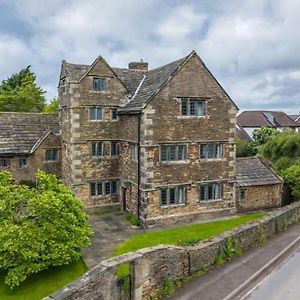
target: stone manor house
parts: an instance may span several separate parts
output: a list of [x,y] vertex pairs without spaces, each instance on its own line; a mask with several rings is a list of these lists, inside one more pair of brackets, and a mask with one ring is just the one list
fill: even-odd
[[[0,148],[0,168],[11,168],[16,179],[34,179],[34,170],[39,168],[56,174],[70,187],[86,206],[119,206],[124,210],[130,211],[148,224],[172,223],[178,220],[190,220],[195,218],[235,213],[238,200],[245,201],[245,188],[240,188],[243,199],[236,188],[236,171],[235,142],[237,106],[211,73],[197,54],[193,51],[188,56],[155,69],[148,70],[148,63],[142,61],[129,63],[129,68],[113,68],[100,56],[90,65],[82,65],[62,62],[59,84],[59,96],[60,102],[59,121],[56,115],[4,113],[0,114],[0,123],[3,128],[0,138],[4,137],[3,144]],[[256,167],[272,173],[271,179],[266,183],[271,187],[266,196],[268,201],[263,202],[263,207],[280,205],[280,192],[283,181],[265,164],[255,161]],[[240,183],[250,174],[241,173]],[[252,165],[243,162],[240,167]],[[254,208],[260,208],[259,202]],[[255,185],[259,185],[258,179]]]

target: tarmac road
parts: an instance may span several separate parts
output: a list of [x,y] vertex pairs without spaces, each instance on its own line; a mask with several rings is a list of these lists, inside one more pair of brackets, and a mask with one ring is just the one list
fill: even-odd
[[249,300],[265,300],[269,299],[276,300],[300,300],[300,250],[298,250],[293,256],[276,270],[267,276],[250,295],[250,296],[245,299]]

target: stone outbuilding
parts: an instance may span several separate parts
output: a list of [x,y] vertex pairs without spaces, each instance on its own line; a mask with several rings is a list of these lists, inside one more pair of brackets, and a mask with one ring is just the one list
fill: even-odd
[[237,207],[238,211],[244,211],[268,208],[280,207],[282,204],[282,196],[283,180],[271,167],[264,159],[258,156],[253,157],[237,158],[236,161],[236,193]]
[[61,177],[61,143],[60,132],[57,114],[30,113],[10,112],[0,112],[0,171],[10,171],[17,182],[24,181],[34,181],[36,171],[40,169],[48,173],[51,173]]

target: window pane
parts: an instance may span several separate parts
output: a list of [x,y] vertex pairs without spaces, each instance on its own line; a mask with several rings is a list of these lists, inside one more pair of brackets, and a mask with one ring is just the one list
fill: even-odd
[[207,192],[208,196],[207,194],[207,199],[209,200],[213,199],[213,185],[212,184],[208,184],[207,187]]
[[111,156],[116,156],[117,154],[117,142],[111,142]]
[[111,184],[111,193],[112,195],[116,195],[117,193],[117,182],[116,181],[112,181]]
[[162,189],[161,192],[161,200],[160,198],[161,202],[161,206],[163,206],[167,205],[167,189]]
[[182,99],[181,102],[181,114],[182,116],[186,116],[188,115],[188,111],[187,109],[188,105],[188,101],[186,99]]
[[175,201],[175,188],[170,188],[169,191],[169,201],[170,205],[173,204],[177,203]]
[[160,148],[161,152],[161,161],[166,161],[167,159],[167,147],[164,145],[163,144]]
[[179,145],[178,148],[178,160],[186,160],[187,155],[186,154],[186,145]]
[[198,101],[197,110],[197,115],[200,116],[205,116],[206,112],[206,102],[204,101]]
[[209,159],[214,158],[214,145],[212,144],[208,144],[207,147],[207,158]]
[[102,120],[103,118],[103,111],[101,107],[97,107],[99,108],[96,108],[97,114],[96,113],[97,117],[97,120]]
[[97,183],[97,194],[98,196],[103,194],[102,187],[102,185],[103,187],[102,182],[98,182],[100,183]]
[[200,147],[200,159],[206,159],[206,151],[207,145],[205,144],[201,144]]
[[176,145],[169,146],[170,148],[170,160],[172,161],[176,160]]
[[101,142],[97,142],[96,145],[97,145],[96,150],[97,148],[96,155],[99,156],[103,156],[103,143]]
[[178,203],[181,204],[185,203],[186,201],[186,187],[179,187],[178,190]]
[[112,120],[116,120],[117,118],[117,108],[112,108],[111,112],[111,116]]
[[47,161],[51,161],[52,154],[51,150],[46,150],[45,155],[45,160]]
[[196,101],[190,100],[190,115],[193,116],[197,115],[196,112]]
[[245,198],[245,189],[240,189],[240,200],[244,200]]
[[91,196],[96,196],[96,183],[90,183],[90,190]]
[[90,108],[90,120],[96,120],[96,109],[97,108],[94,107]]
[[109,182],[105,182],[105,193],[106,195],[111,193],[111,183]]
[[58,150],[57,149],[53,149],[52,152],[52,160],[54,161],[58,161]]
[[200,194],[200,201],[202,201],[206,200],[205,191],[205,185],[201,185],[200,188],[200,192],[199,190]]

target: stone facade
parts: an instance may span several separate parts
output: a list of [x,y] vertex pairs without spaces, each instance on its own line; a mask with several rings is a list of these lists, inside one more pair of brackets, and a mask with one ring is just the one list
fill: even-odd
[[[75,193],[87,206],[102,205],[118,205],[136,215],[145,223],[154,224],[168,218],[181,217],[187,219],[188,214],[192,217],[235,212],[235,147],[234,140],[237,108],[197,55],[194,51],[189,56],[160,68],[148,71],[148,65],[143,62],[130,64],[130,69],[121,69],[111,68],[101,56],[90,66],[69,64],[64,61],[62,65],[59,90],[62,137],[62,176],[65,183],[72,187]],[[205,114],[198,116],[182,116],[182,99],[189,99],[198,105],[199,100],[205,104]],[[162,162],[161,156],[162,146],[171,146],[178,151],[178,145],[184,145],[186,153],[184,159]],[[200,159],[200,144],[219,144],[222,153],[215,159]],[[200,184],[208,185],[217,182],[220,196],[199,201]],[[111,195],[105,191],[97,195],[91,189],[98,188],[101,182],[100,190],[106,188],[106,182],[117,181],[117,193]],[[93,144],[101,142],[102,153],[98,158],[91,155]],[[95,107],[102,110],[100,120],[91,120],[90,113]],[[111,156],[112,141],[118,143],[119,155]],[[162,203],[162,189],[168,190],[168,205]],[[98,78],[105,87],[96,91],[93,85]],[[118,111],[118,116],[113,119],[112,114],[115,107]],[[185,193],[180,203],[176,203],[180,193]]]

